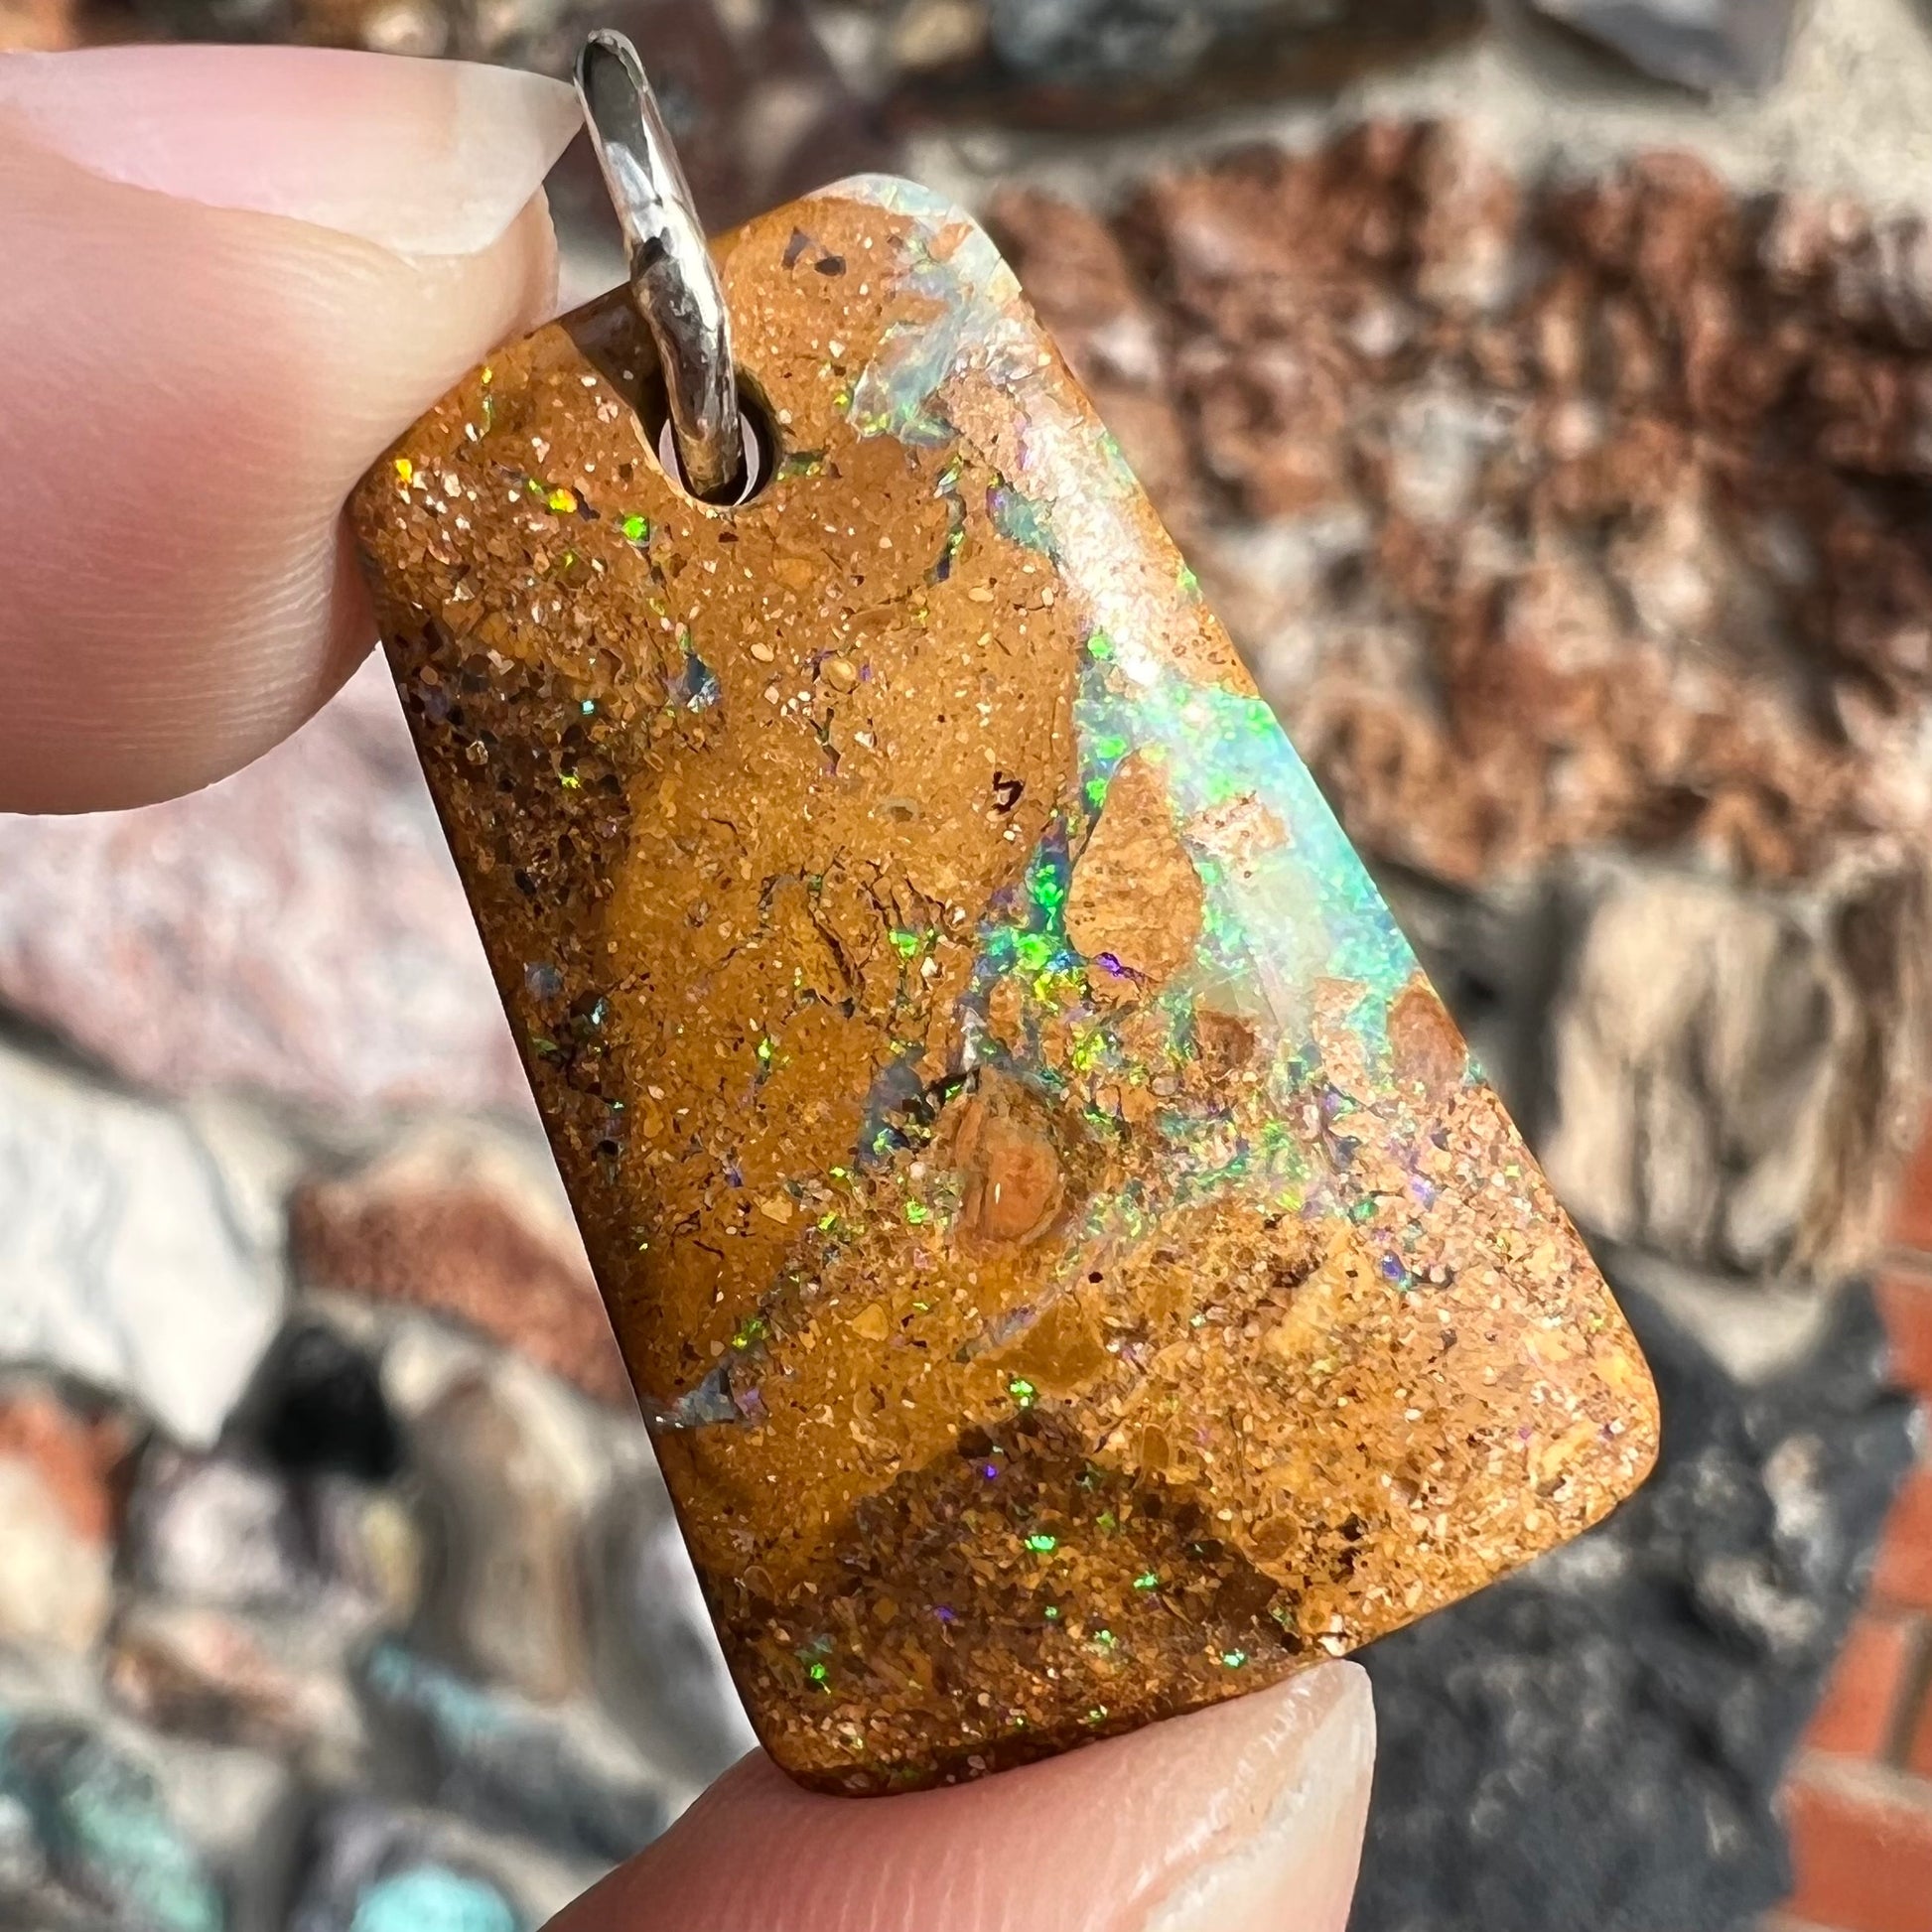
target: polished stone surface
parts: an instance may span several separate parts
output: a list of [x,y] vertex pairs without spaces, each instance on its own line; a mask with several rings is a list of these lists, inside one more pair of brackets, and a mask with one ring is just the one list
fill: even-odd
[[688,501],[650,458],[640,329],[614,297],[503,350],[402,438],[353,504],[395,672],[580,1221],[741,1687],[763,1738],[788,1770],[827,1789],[880,1790],[969,1776],[1262,1685],[1448,1602],[1601,1517],[1649,1466],[1657,1424],[1647,1371],[1600,1279],[1177,554],[984,234],[908,186],[872,179],[765,216],[720,244],[747,382],[773,424],[773,482],[735,512]]

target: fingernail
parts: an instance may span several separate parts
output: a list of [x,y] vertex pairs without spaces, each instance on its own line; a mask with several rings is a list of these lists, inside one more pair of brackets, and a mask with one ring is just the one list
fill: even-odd
[[1266,1772],[1234,1797],[1220,1831],[1211,1837],[1199,1862],[1157,1903],[1144,1923],[1143,1932],[1343,1932],[1354,1887],[1373,1767],[1375,1729],[1368,1679],[1357,1667],[1327,1667],[1301,1689],[1327,1706],[1315,1720],[1285,1702],[1279,1721],[1281,1747]]
[[513,69],[316,49],[172,47],[102,49],[52,55],[0,55],[0,136],[11,124],[36,146],[107,179],[186,201],[306,221],[414,257],[467,255],[488,247],[509,227],[580,124],[574,96],[561,82]]

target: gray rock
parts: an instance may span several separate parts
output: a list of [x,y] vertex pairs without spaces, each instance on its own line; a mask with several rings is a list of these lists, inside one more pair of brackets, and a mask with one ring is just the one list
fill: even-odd
[[1781,77],[1802,0],[1531,0],[1542,14],[1606,46],[1646,74],[1701,92],[1762,93]]
[[150,1593],[184,1603],[240,1608],[291,1608],[312,1600],[319,1581],[306,1545],[293,1485],[276,1470],[226,1455],[194,1455],[162,1447],[145,1456],[129,1506],[125,1545],[129,1567],[137,1583]]
[[178,1605],[302,1615],[349,1632],[405,1621],[416,1607],[424,1559],[415,1523],[401,1494],[338,1476],[297,1478],[235,1450],[200,1456],[157,1445],[143,1458],[129,1502],[122,1550],[129,1577],[143,1595]]
[[[228,1919],[220,1890],[206,1861],[177,1824],[153,1776],[78,1725],[47,1718],[10,1723],[0,1718],[0,1797],[32,1821],[39,1856],[51,1880],[80,1906],[96,1908],[119,1932],[223,1932]],[[65,1902],[58,1896],[45,1902],[54,1924]]]
[[1473,0],[821,0],[817,9],[829,43],[874,83],[923,107],[965,108],[1024,123],[1118,127],[1122,121],[1199,111],[1247,100],[1326,89],[1362,69],[1473,29],[1481,12]]
[[488,1823],[511,1827],[564,1853],[617,1861],[638,1852],[662,1831],[671,1816],[661,1784],[621,1738],[588,1710],[541,1710],[492,1688],[481,1687],[393,1643],[373,1650],[362,1673],[366,1695],[402,1749],[412,1750],[427,1765],[438,1802]]
[[0,1793],[0,1903],[11,1902],[15,1909],[25,1912],[27,1895],[47,1883],[51,1875],[32,1816],[21,1796]]
[[58,818],[0,817],[0,999],[144,1085],[178,1093],[227,1087],[274,1093],[335,1110],[415,1103],[528,1109],[527,1092],[464,898],[385,675],[371,663],[296,738],[233,778],[187,798],[127,813]]
[[1329,22],[1338,10],[1329,0],[991,0],[987,8],[987,39],[997,58],[1018,71],[1072,85],[1192,72],[1220,40],[1288,35]]
[[[217,1165],[197,1135],[178,1118],[156,1107],[94,1088],[46,1063],[0,1048],[0,1360],[41,1361],[102,1388],[124,1393],[180,1440],[201,1446],[212,1441],[279,1323],[282,1302],[279,1258],[245,1236]],[[17,908],[16,879],[8,873],[8,891],[0,896],[0,925]],[[0,819],[0,847],[18,822]]]
[[1351,1932],[1742,1932],[1788,1893],[1791,1871],[1775,1795],[1860,1599],[1891,1492],[1911,1456],[1906,1402],[1884,1392],[1881,1331],[1866,1290],[1849,1288],[1810,1346],[1780,1372],[1743,1386],[1620,1270],[1611,1271],[1658,1378],[1666,1432],[1658,1473],[1604,1525],[1520,1574],[1366,1650],[1381,1731],[1374,1797]]
[[730,1676],[691,1563],[661,1485],[640,1478],[619,1484],[594,1535],[597,1683],[607,1705],[652,1752],[700,1785],[708,1783],[758,1742]]

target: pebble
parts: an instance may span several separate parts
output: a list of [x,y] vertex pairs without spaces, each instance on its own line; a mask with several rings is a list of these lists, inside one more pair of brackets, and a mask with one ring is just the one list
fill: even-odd
[[288,1480],[272,1468],[226,1455],[197,1455],[160,1446],[145,1455],[128,1509],[127,1548],[129,1567],[139,1585],[153,1594],[186,1603],[234,1608],[290,1608],[314,1601],[317,1578],[305,1548],[294,1492]]
[[181,1095],[220,1088],[265,1092],[336,1112],[419,1104],[528,1109],[526,1085],[386,673],[372,659],[308,728],[240,773],[192,796],[132,813],[0,819],[0,1001],[64,1035],[142,1086]]
[[87,1424],[46,1388],[28,1383],[0,1393],[0,1639],[84,1653],[95,1645],[111,1611],[114,1512],[108,1477],[126,1443],[114,1423]]
[[629,1857],[654,1839],[669,1821],[670,1809],[662,1784],[632,1747],[588,1706],[540,1709],[498,1688],[470,1681],[399,1644],[379,1644],[366,1661],[361,1680],[372,1705],[396,1734],[426,1753],[434,1768],[437,1800],[485,1824],[508,1826],[565,1853],[615,1861]]
[[343,1673],[343,1644],[330,1618],[252,1620],[212,1608],[142,1602],[132,1606],[117,1624],[106,1658],[105,1683],[119,1708],[158,1730],[277,1752],[299,1761],[311,1775],[340,1778],[360,1773],[364,1730],[358,1706]]
[[153,1774],[75,1723],[43,1717],[10,1722],[0,1714],[0,1799],[10,1800],[35,1822],[38,1853],[52,1881],[62,1890],[106,1911],[112,1924],[149,1932],[225,1932],[227,1918],[216,1876],[175,1820]]
[[585,1614],[579,1556],[584,1497],[569,1449],[535,1403],[517,1400],[508,1377],[469,1376],[448,1389],[418,1421],[413,1436],[439,1549],[425,1619],[439,1652],[464,1671],[497,1680],[539,1703],[560,1701],[582,1688],[586,1677]]
[[660,1759],[680,1769],[697,1786],[709,1783],[758,1742],[729,1674],[689,1557],[659,1481],[641,1479],[619,1484],[605,1508],[594,1540],[598,1685],[607,1703]]
[[286,1919],[287,1932],[532,1932],[601,1873],[603,1864],[563,1861],[501,1831],[486,1831],[450,1816],[390,1801],[352,1799],[330,1806],[315,1823],[312,1857],[299,1895]]
[[629,1384],[551,1158],[539,1139],[481,1124],[432,1121],[406,1133],[358,1167],[308,1176],[294,1193],[290,1238],[297,1279],[309,1286],[446,1314],[513,1348],[602,1401],[627,1408],[632,1404]]
[[0,1359],[50,1364],[97,1387],[123,1394],[182,1442],[201,1447],[211,1443],[280,1322],[283,1299],[278,1257],[242,1237],[232,1199],[207,1147],[185,1122],[157,1107],[96,1088],[17,1052],[0,1050]]

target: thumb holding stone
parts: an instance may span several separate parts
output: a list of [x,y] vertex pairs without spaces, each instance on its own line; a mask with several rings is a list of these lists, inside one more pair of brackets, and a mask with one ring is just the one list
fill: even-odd
[[508,70],[311,50],[158,48],[0,57],[0,335],[8,358],[9,398],[0,413],[0,526],[8,529],[9,595],[0,606],[0,810],[138,803],[207,783],[270,748],[335,690],[374,632],[340,531],[339,506],[362,469],[455,378],[553,305],[556,255],[540,182],[578,124],[571,91],[552,80]]
[[[506,71],[309,51],[181,48],[0,58],[0,340],[10,387],[0,414],[0,526],[8,531],[9,594],[0,603],[0,811],[132,804],[205,784],[269,748],[328,697],[373,632],[341,532],[340,504],[365,466],[462,372],[552,303],[555,249],[539,183],[577,125],[571,94],[555,83]],[[1274,1689],[957,1790],[865,1801],[817,1797],[790,1786],[762,1755],[745,1760],[663,1839],[565,1913],[557,1932],[1342,1932],[1359,1852],[1374,1740],[1366,1679],[1354,1665],[1325,1664]]]
[[796,1788],[760,1753],[743,1760],[659,1841],[553,1921],[550,1932],[1344,1932],[1369,1797],[1375,1728],[1367,1676],[1353,1663],[1325,1663],[1271,1689],[959,1788],[872,1799],[817,1796]]

